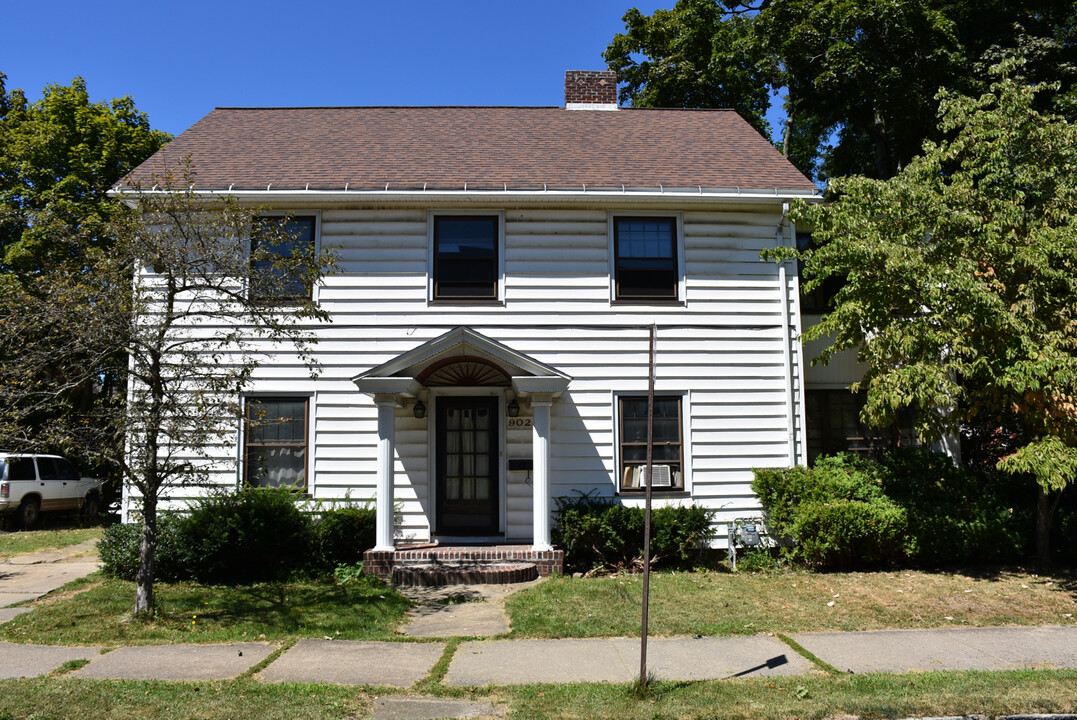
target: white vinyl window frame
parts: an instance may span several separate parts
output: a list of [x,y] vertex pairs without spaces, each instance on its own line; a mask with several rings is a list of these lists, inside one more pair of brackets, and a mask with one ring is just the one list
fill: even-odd
[[[607,213],[608,264],[609,280],[609,300],[611,304],[646,306],[686,305],[685,250],[683,213],[640,210],[624,211],[611,211]],[[674,220],[674,249],[676,269],[676,298],[664,299],[640,297],[618,297],[617,288],[617,262],[615,232],[615,223],[618,218],[666,218]]]
[[[655,398],[680,398],[681,461],[683,488],[653,488],[653,495],[657,497],[665,495],[682,496],[686,494],[691,496],[693,491],[691,418],[692,414],[691,392],[687,390],[677,390],[655,389]],[[625,494],[621,485],[622,463],[622,436],[620,402],[621,398],[630,397],[647,397],[647,388],[640,390],[620,390],[612,392],[610,405],[613,424],[613,451],[614,471],[613,482],[615,495],[629,498],[642,497],[642,493],[630,492]]]
[[[462,209],[429,210],[427,216],[427,304],[450,305],[465,305],[504,304],[505,292],[505,210],[485,208]],[[435,234],[435,220],[440,217],[497,217],[497,236],[496,240],[497,260],[496,295],[487,299],[436,297],[435,292],[436,279],[435,274],[436,259]]]

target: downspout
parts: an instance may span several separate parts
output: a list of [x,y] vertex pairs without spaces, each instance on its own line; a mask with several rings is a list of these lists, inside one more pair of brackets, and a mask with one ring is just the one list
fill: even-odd
[[[788,281],[787,272],[788,260],[783,260],[779,266],[779,281],[781,301],[782,331],[783,359],[787,375],[786,392],[786,411],[788,438],[788,451],[789,467],[797,466],[796,449],[795,403],[794,395],[795,391],[792,361],[790,328],[791,324]],[[784,228],[786,217],[789,211],[789,203],[782,203],[782,211],[776,231],[776,247],[784,247]]]

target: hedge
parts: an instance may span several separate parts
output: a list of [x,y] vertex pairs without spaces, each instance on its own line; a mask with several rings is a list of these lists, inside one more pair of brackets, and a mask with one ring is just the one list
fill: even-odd
[[[165,581],[193,579],[208,583],[244,583],[279,580],[298,574],[329,574],[339,565],[354,565],[362,561],[363,552],[374,545],[375,511],[370,507],[323,508],[286,490],[247,488],[211,495],[194,502],[187,515],[161,514],[158,520],[158,544],[155,556],[155,578]],[[106,575],[129,580],[134,579],[139,563],[140,523],[108,527],[98,547]]]
[[845,454],[819,458],[812,468],[757,469],[752,487],[762,502],[770,535],[793,541],[787,552],[793,559],[818,570],[903,565],[935,566],[967,562],[994,562],[1014,560],[1023,553],[1019,523],[1013,516],[1009,494],[1014,481],[998,473],[955,466],[949,458],[922,450],[902,450],[889,453],[880,463]]
[[[629,570],[637,568],[643,555],[644,537],[644,508],[623,506],[613,500],[581,496],[576,498],[559,498],[557,502],[559,509],[557,523],[553,534],[554,544],[565,552],[565,569],[569,571],[588,571],[598,568]],[[698,562],[711,534],[711,511],[696,505],[659,507],[652,511],[651,554],[655,566],[679,568],[689,567]]]

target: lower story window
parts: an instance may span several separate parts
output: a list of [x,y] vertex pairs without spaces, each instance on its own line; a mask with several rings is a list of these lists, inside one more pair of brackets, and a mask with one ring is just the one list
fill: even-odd
[[[682,421],[681,412],[682,398],[678,396],[655,396],[653,409],[652,461],[653,489],[658,490],[684,490]],[[645,489],[648,483],[647,468],[647,450],[648,396],[620,396],[618,400],[620,442],[620,489],[629,491]]]
[[309,401],[305,398],[258,397],[248,399],[246,405],[247,430],[245,444],[245,483],[250,486],[263,487],[283,487],[299,490],[305,489],[307,484],[308,419]]
[[806,409],[808,456],[809,465],[820,455],[830,455],[842,452],[849,452],[868,457],[876,457],[889,448],[916,445],[918,441],[913,425],[914,417],[912,411],[902,411],[894,425],[888,428],[872,428],[865,425],[859,417],[866,400],[865,393],[852,393],[847,389],[810,389],[806,391]]

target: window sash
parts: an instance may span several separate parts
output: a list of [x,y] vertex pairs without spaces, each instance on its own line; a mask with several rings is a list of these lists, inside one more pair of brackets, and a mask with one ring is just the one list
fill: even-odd
[[498,298],[499,262],[499,218],[495,216],[444,215],[434,217],[433,243],[434,277],[434,299],[494,299]]
[[[273,216],[256,217],[251,236],[251,247],[252,255],[260,250],[260,228],[275,224],[282,225],[284,237],[271,249],[274,255],[284,258],[292,258],[301,247],[313,248],[315,241],[316,220],[314,216],[279,217]],[[252,258],[250,292],[252,298],[266,300],[311,299],[313,287],[302,278],[283,278],[283,269],[273,267],[271,260],[256,260]],[[267,274],[270,278],[260,282]]]
[[626,216],[614,218],[614,259],[615,295],[617,299],[651,299],[674,300],[678,299],[679,274],[678,270],[676,218],[670,217],[647,217]]
[[[619,486],[621,490],[644,490],[646,486],[640,482],[646,472],[647,396],[620,396],[618,400]],[[654,399],[654,426],[652,444],[652,465],[670,465],[671,484],[668,488],[655,486],[655,490],[684,490],[683,430],[682,397],[656,395]]]
[[260,487],[286,487],[296,490],[305,490],[307,486],[307,476],[309,412],[309,399],[290,397],[254,397],[246,399],[246,427],[244,451],[244,481],[246,485]]

